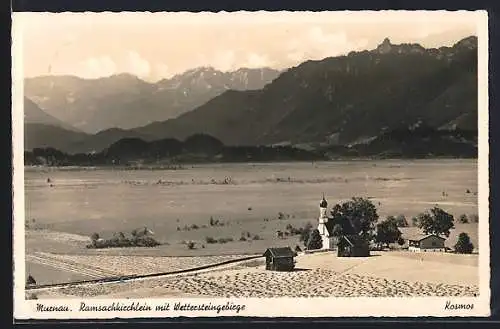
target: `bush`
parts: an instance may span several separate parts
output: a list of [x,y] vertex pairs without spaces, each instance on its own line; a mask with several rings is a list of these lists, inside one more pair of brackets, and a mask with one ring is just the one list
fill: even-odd
[[476,214],[471,214],[470,216],[469,214],[469,219],[471,223],[478,223],[479,219],[478,215]]
[[247,241],[246,237],[245,236],[241,236],[239,240],[240,241]]
[[217,240],[212,237],[206,237],[205,239],[206,243],[211,244],[217,243]]
[[199,229],[199,226],[195,225],[197,224],[193,224],[189,227],[194,230]]
[[469,223],[469,220],[466,214],[462,214],[461,216],[460,214],[459,221],[460,223],[464,224]]
[[101,240],[92,240],[92,244],[85,247],[89,248],[93,248],[98,249],[102,248],[123,247],[154,247],[160,245],[160,243],[150,236],[138,234],[141,232],[133,231],[131,239],[127,238],[123,232],[115,233],[111,239]]
[[218,241],[218,243],[225,244],[223,243],[232,242],[233,240],[233,238],[219,238]]
[[454,249],[456,253],[465,254],[469,254],[473,252],[474,247],[470,240],[470,238],[467,233],[463,232],[459,234],[457,242],[454,247]]
[[262,240],[260,236],[258,235],[254,235],[253,238],[253,240]]
[[297,252],[301,252],[302,250],[299,245],[296,245],[295,250]]
[[403,246],[405,244],[405,240],[401,237],[399,237],[397,241],[398,245]]
[[195,243],[191,241],[190,240],[187,244],[188,249],[192,250],[193,249],[195,248]]
[[36,281],[32,275],[28,275],[26,282],[26,285],[36,285]]

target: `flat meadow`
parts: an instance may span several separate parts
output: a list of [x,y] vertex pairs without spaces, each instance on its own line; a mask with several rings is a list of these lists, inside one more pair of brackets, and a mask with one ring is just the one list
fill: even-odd
[[[456,226],[446,244],[452,247],[459,232],[468,232],[476,248],[478,243],[477,223],[458,224],[460,214],[478,214],[477,189],[478,183],[477,160],[401,160],[367,161],[358,160],[323,162],[189,165],[177,170],[119,170],[92,168],[55,169],[49,168],[25,168],[25,216],[31,227],[26,232],[26,254],[47,253],[72,255],[141,256],[157,256],[168,257],[261,254],[270,246],[303,246],[297,235],[277,239],[276,230],[284,231],[288,225],[298,228],[309,222],[315,226],[317,222],[319,202],[324,192],[330,207],[354,196],[369,198],[376,206],[381,219],[389,215],[405,215],[408,221],[414,216],[437,205],[456,217]],[[149,228],[162,245],[152,248],[127,248],[87,249],[92,232],[106,239],[118,231],[128,235],[133,229]],[[207,243],[207,238],[232,240],[225,243]],[[194,248],[188,249],[186,241],[194,241]]]

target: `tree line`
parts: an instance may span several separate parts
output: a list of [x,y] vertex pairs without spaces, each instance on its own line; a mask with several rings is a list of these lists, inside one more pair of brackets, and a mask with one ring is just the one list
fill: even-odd
[[[336,205],[331,209],[329,219],[326,225],[329,231],[332,232],[333,236],[338,238],[344,235],[357,235],[368,242],[372,242],[379,248],[395,243],[402,245],[405,243],[400,228],[410,226],[404,215],[394,216],[388,216],[386,219],[379,222],[379,217],[376,206],[367,198],[353,197],[352,199]],[[454,216],[439,207],[434,207],[412,218],[412,222],[425,234],[431,234],[442,236],[449,237],[451,230],[455,228],[454,222],[455,222]],[[312,229],[312,225],[310,223],[300,230],[300,240],[304,242],[304,246],[310,250],[318,249],[322,248],[322,242],[318,229]],[[474,247],[467,233],[463,232],[459,234],[457,242],[454,246],[454,251],[458,253],[472,253]],[[459,222],[467,222],[462,215]]]

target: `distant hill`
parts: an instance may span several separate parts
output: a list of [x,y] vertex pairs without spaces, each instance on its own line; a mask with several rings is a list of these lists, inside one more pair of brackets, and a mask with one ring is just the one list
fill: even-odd
[[74,131],[79,131],[70,125],[65,123],[46,113],[41,109],[31,100],[25,97],[24,100],[24,124],[41,124],[55,126],[60,127],[67,130]]
[[52,125],[35,123],[28,123],[24,125],[24,149],[27,151],[37,148],[52,147],[61,150],[67,150],[69,145],[80,141],[88,137],[88,135],[84,133],[65,129],[61,127]]
[[258,69],[242,69],[232,72],[221,72],[209,67],[201,67],[175,76],[170,79],[165,79],[155,83],[148,83],[130,74],[121,74],[99,79],[83,79],[72,76],[45,76],[25,79],[25,94],[47,113],[54,117],[88,133],[93,133],[112,128],[128,129],[175,117],[199,106],[229,89],[239,90],[260,89],[277,77],[280,72],[276,70],[266,68]]
[[35,148],[29,151],[25,151],[25,165],[69,166],[104,166],[109,165],[134,166],[138,163],[156,165],[164,163],[171,164],[202,162],[288,161],[299,161],[326,160],[324,156],[319,153],[299,149],[287,146],[272,147],[260,146],[247,146],[229,147],[224,145],[219,141],[211,136],[199,134],[188,137],[184,142],[174,139],[166,139],[148,142],[138,138],[126,138],[119,140],[100,152],[88,154],[69,154],[52,147]]
[[352,145],[375,138],[387,131],[410,128],[415,125],[422,124],[433,128],[477,130],[477,37],[468,37],[458,42],[452,47],[443,47],[436,49],[427,49],[417,44],[406,44],[394,45],[387,38],[375,49],[370,51],[352,52],[345,56],[333,57],[318,61],[309,61],[286,71],[261,90],[243,91],[230,90],[212,99],[203,105],[174,119],[153,123],[133,130],[157,138],[172,138],[183,139],[195,133],[204,133],[215,137],[227,145],[254,145],[320,143],[334,145]]

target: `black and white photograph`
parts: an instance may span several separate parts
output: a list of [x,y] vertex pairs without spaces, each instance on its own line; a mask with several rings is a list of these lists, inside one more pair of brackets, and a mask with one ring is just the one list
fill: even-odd
[[486,316],[490,313],[488,207],[488,17],[485,11],[238,12],[76,13],[17,12],[12,14],[14,201],[14,316],[25,319],[208,316]]

